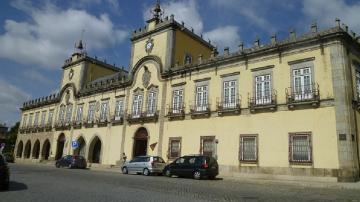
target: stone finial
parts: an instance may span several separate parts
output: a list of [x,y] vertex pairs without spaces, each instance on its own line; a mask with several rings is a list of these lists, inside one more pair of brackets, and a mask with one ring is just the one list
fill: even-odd
[[336,18],[335,21],[337,27],[340,28],[340,19],[338,18]]
[[260,38],[258,37],[257,36],[254,42],[254,47],[259,47],[260,45]]
[[311,24],[311,31],[312,33],[316,33],[318,30],[317,23],[315,22]]
[[277,35],[275,34],[274,33],[271,37],[271,44],[273,45],[277,43]]
[[181,21],[181,25],[184,26],[185,26],[185,25],[184,21]]
[[203,55],[201,53],[198,57],[198,63],[201,64],[203,59]]
[[228,56],[230,54],[229,49],[229,47],[225,47],[224,50],[224,56]]
[[200,34],[200,37],[203,38],[203,34]]
[[194,29],[192,28],[191,27],[191,32],[194,33]]
[[239,47],[239,51],[242,52],[244,49],[244,44],[245,43],[241,42],[238,47]]
[[356,33],[355,32],[351,30],[350,32],[352,37],[355,38],[356,38]]
[[295,40],[296,38],[296,33],[295,29],[291,29],[290,32],[290,40]]

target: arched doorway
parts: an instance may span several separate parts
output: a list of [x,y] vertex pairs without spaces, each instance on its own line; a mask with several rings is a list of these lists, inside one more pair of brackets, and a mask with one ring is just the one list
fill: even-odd
[[43,144],[42,153],[42,157],[44,160],[48,160],[50,155],[50,145],[51,147],[50,142],[47,138]]
[[36,140],[36,141],[33,147],[32,156],[33,159],[38,159],[40,154],[40,144],[39,140]]
[[133,157],[145,155],[147,154],[148,137],[148,133],[146,129],[142,127],[143,128],[139,128],[135,134],[134,138],[133,153]]
[[18,143],[16,156],[17,158],[21,158],[22,157],[23,149],[23,142],[21,141]]
[[81,137],[76,141],[78,142],[78,146],[74,151],[74,155],[79,155],[85,157],[86,145],[86,143],[83,137]]
[[63,155],[64,146],[66,139],[64,133],[61,133],[58,138],[57,143],[57,149],[55,159],[56,160],[60,159]]
[[31,152],[31,144],[30,140],[28,140],[25,146],[24,157],[24,158],[28,158],[26,159],[30,158]]
[[101,140],[96,136],[91,143],[89,148],[89,152],[88,159],[90,163],[100,163],[101,161]]

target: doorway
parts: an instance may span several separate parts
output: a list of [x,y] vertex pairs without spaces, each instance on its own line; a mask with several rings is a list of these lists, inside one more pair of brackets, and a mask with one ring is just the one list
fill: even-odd
[[135,134],[134,139],[133,153],[133,157],[146,155],[147,153],[148,137],[148,133],[146,129],[144,128],[139,128]]
[[61,133],[58,139],[57,144],[57,150],[56,154],[55,159],[56,160],[60,159],[63,155],[64,146],[66,138],[65,137],[64,133]]

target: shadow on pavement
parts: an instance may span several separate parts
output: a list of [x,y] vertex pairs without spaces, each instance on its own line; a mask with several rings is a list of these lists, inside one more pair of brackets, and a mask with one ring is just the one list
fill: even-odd
[[28,189],[27,185],[25,184],[13,181],[10,181],[10,187],[9,191],[19,191]]

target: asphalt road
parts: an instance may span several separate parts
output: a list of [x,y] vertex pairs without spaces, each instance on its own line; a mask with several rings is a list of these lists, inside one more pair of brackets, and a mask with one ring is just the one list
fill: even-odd
[[193,201],[360,201],[360,190],[354,190],[333,189],[321,188],[314,188],[291,185],[279,184],[275,184],[258,181],[247,181],[225,180],[220,179],[214,180],[205,180],[197,181],[192,179],[176,178],[170,178],[158,176],[124,175],[120,173],[113,172],[69,169],[58,169],[54,167],[43,165],[32,165],[10,164],[11,174],[11,180],[10,191],[4,192],[0,192],[0,201],[3,202],[45,202],[72,201],[81,202],[130,201],[152,201],[156,202],[163,201],[184,201],[188,202]]

